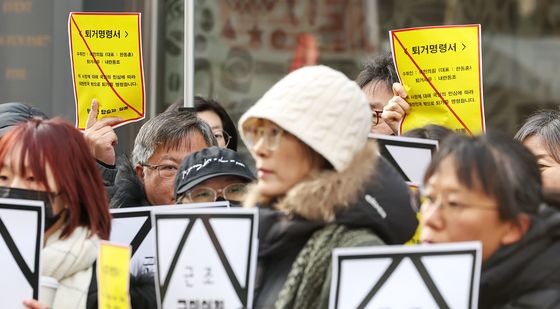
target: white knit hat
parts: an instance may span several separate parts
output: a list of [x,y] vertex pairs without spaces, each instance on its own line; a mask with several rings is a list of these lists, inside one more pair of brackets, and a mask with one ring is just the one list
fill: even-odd
[[260,118],[270,120],[299,139],[325,158],[338,172],[346,169],[355,155],[365,146],[371,125],[371,114],[366,97],[357,84],[349,79],[342,73],[325,66],[307,66],[292,72],[278,82],[264,94],[262,98],[246,112],[242,116],[239,121],[239,125],[242,139],[247,142],[242,129],[245,122],[251,118]]

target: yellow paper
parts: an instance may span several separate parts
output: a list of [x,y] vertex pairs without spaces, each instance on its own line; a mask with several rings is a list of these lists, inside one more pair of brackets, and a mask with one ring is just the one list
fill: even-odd
[[129,266],[131,254],[130,246],[124,246],[106,242],[101,242],[99,250],[99,254],[97,263],[98,285],[98,300],[100,309],[126,309],[130,308],[129,290]]
[[112,117],[120,117],[125,120],[118,125],[140,120],[144,118],[144,85],[141,48],[140,13],[71,13],[69,17],[69,38],[76,105],[76,121],[78,129],[84,129],[92,101],[95,97],[99,102],[99,118]]
[[416,216],[418,221],[418,225],[414,235],[413,236],[410,240],[405,243],[405,245],[416,245],[422,243],[420,242],[421,226],[421,222],[420,203],[419,198],[416,197],[419,195],[419,188],[416,186],[410,185],[409,187],[411,196],[414,203],[418,203],[418,205],[414,205],[417,211]]
[[396,30],[390,31],[391,42],[394,60],[400,80],[407,89],[407,101],[411,106],[411,113],[403,118],[399,130],[400,134],[430,124],[442,125],[451,129],[472,135],[485,131],[485,126],[482,87],[480,36],[480,25],[426,27]]

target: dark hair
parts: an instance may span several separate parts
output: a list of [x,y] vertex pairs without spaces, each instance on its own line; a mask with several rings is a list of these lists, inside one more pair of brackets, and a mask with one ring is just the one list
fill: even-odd
[[394,82],[399,82],[397,74],[394,65],[391,53],[384,53],[372,59],[365,64],[362,70],[356,78],[356,82],[362,89],[372,81],[382,82],[386,86],[389,91],[392,91],[392,86]]
[[436,173],[442,161],[449,157],[453,158],[457,177],[460,183],[471,190],[475,190],[483,192],[490,197],[495,198],[498,204],[500,219],[505,220],[515,220],[519,214],[523,213],[531,215],[536,214],[542,198],[540,173],[534,157],[521,143],[505,135],[495,132],[490,132],[485,135],[474,137],[457,134],[450,135],[444,142],[427,169],[424,178],[424,183]]
[[426,125],[426,126],[408,131],[403,136],[410,137],[436,140],[442,142],[447,136],[455,132],[450,129],[439,125]]
[[[211,111],[217,114],[221,121],[223,126],[224,131],[228,134],[231,138],[228,144],[227,148],[237,151],[238,141],[238,133],[235,127],[234,123],[225,109],[221,106],[219,102],[211,99],[205,99],[199,96],[194,96],[194,111],[196,112]],[[167,111],[180,109],[184,104],[184,99],[180,98],[168,107],[166,110]]]
[[[19,174],[23,177],[26,173],[25,158],[29,164],[27,168],[31,170],[37,181],[46,186],[47,192],[60,194],[68,207],[68,215],[61,236],[63,238],[68,236],[79,226],[88,227],[92,234],[96,234],[102,239],[109,239],[111,217],[109,213],[107,197],[101,176],[95,164],[95,160],[90,152],[81,132],[61,119],[45,120],[35,118],[21,123],[8,132],[0,141],[0,169],[7,155],[14,150],[18,150],[17,155],[20,159]],[[59,191],[54,193],[48,183],[47,176],[47,168],[50,168]]]
[[9,103],[4,103],[0,104],[0,137],[4,135],[9,130],[16,125],[20,123],[33,118],[48,119],[47,115],[38,109],[19,102],[11,102]]
[[554,160],[560,163],[560,110],[542,110],[537,112],[528,118],[517,132],[514,138],[523,143],[528,138],[534,136],[538,136],[542,141],[546,150]]

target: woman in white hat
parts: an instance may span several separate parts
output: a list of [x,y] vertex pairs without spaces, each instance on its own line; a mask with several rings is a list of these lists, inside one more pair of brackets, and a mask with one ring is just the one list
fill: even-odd
[[[249,191],[245,207],[259,206],[259,259],[254,308],[321,308],[327,306],[330,283],[330,269],[332,248],[403,243],[413,235],[417,224],[414,212],[410,206],[408,192],[403,180],[378,155],[376,144],[366,139],[373,119],[366,97],[357,85],[341,73],[324,66],[310,66],[294,71],[278,82],[253,106],[240,118],[241,135],[256,161],[259,182]],[[376,198],[385,190],[390,190],[392,196]],[[380,168],[387,172],[381,178],[376,172]]]

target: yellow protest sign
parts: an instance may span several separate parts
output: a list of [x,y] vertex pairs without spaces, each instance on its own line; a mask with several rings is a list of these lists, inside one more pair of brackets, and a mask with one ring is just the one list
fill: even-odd
[[427,27],[403,29],[390,31],[391,46],[395,64],[400,81],[404,85],[408,95],[406,99],[411,106],[411,112],[403,118],[399,130],[399,134],[429,124],[437,124],[472,135],[485,130],[482,84],[480,35],[480,25],[460,25],[454,26]]
[[69,38],[76,107],[76,124],[79,129],[84,129],[93,98],[97,99],[99,103],[99,118],[112,117],[121,117],[124,121],[118,125],[140,120],[144,118],[144,82],[141,46],[140,13],[74,13],[69,14]]
[[97,263],[98,297],[99,309],[130,309],[129,288],[129,266],[131,254],[130,246],[124,246],[108,242],[101,242],[99,250],[99,254]]
[[421,243],[420,238],[421,231],[421,227],[420,198],[419,199],[420,194],[419,187],[415,185],[409,185],[410,193],[414,202],[415,203],[414,208],[416,208],[417,214],[416,212],[416,217],[418,221],[418,225],[414,235],[413,235],[411,239],[406,242],[405,245],[414,245],[419,244]]

